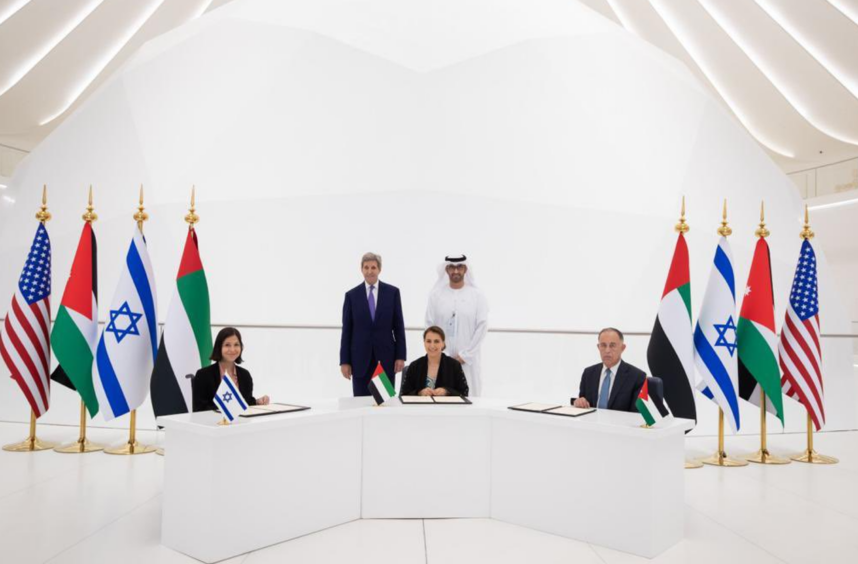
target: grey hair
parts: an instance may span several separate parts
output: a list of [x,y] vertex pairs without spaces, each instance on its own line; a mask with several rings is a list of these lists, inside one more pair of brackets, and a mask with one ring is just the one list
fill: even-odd
[[601,337],[602,334],[606,332],[614,332],[618,335],[621,342],[624,342],[624,336],[622,332],[618,329],[613,327],[607,327],[605,328],[604,328],[599,332],[598,337]]
[[367,252],[362,256],[361,263],[361,268],[365,263],[375,261],[377,264],[380,271],[382,267],[382,257],[379,255],[371,252]]

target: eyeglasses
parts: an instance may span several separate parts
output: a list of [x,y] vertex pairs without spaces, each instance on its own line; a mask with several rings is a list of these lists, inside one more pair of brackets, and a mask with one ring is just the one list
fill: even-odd
[[614,350],[620,347],[621,345],[620,343],[612,342],[610,343],[598,343],[598,348],[601,350]]

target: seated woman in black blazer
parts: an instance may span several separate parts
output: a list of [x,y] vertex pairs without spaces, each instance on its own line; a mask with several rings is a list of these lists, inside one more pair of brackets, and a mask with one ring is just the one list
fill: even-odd
[[447,395],[467,396],[469,392],[467,381],[460,363],[456,360],[449,357],[442,352],[445,347],[445,335],[442,329],[436,326],[432,326],[425,330],[423,336],[426,355],[412,362],[409,366],[402,385],[400,395],[442,396]]
[[242,356],[243,346],[240,332],[232,327],[227,327],[218,332],[210,359],[216,362],[198,370],[192,381],[193,401],[193,412],[215,410],[214,397],[220,385],[224,375],[228,375],[237,387],[247,405],[267,405],[269,401],[268,395],[257,398],[253,397],[253,381],[249,371],[236,365],[243,362]]

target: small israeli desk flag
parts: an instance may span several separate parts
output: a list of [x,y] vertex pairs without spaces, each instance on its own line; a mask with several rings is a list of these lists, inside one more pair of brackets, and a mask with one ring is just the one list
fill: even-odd
[[228,375],[224,375],[221,383],[215,395],[214,399],[224,417],[231,422],[237,417],[246,411],[248,407],[238,390]]

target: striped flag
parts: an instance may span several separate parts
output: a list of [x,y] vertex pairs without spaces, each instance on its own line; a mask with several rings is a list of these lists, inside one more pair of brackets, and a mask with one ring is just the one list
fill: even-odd
[[825,425],[823,384],[821,370],[822,365],[820,339],[820,331],[816,257],[812,246],[806,238],[802,244],[784,323],[782,327],[779,343],[779,360],[783,373],[781,384],[784,393],[803,404],[818,431]]
[[92,380],[93,361],[98,340],[97,289],[97,250],[95,234],[90,223],[85,223],[73,262],[70,274],[51,335],[54,352],[59,364],[50,378],[56,382],[77,390],[91,417],[97,414],[99,407]]
[[145,399],[149,388],[149,381],[157,352],[157,334],[156,301],[154,276],[145,241],[139,229],[135,226],[133,238],[126,257],[126,262],[110,307],[108,319],[97,345],[93,373],[96,394],[102,415],[107,422],[139,407]]
[[735,315],[736,309],[734,272],[731,251],[727,238],[722,236],[717,247],[712,268],[694,334],[695,363],[700,379],[698,387],[706,397],[712,400],[723,410],[725,418],[734,433],[739,430],[740,420],[737,390],[738,366],[736,350],[737,346]]
[[649,394],[648,387],[648,378],[643,385],[636,401],[636,407],[643,417],[647,425],[651,426],[664,419],[664,417]]
[[369,390],[375,401],[376,405],[380,405],[391,398],[395,397],[395,390],[384,370],[380,361],[369,383]]
[[691,310],[691,293],[688,249],[684,236],[680,233],[677,240],[673,257],[647,352],[647,358],[651,374],[662,379],[664,386],[664,394],[672,408],[675,416],[696,420],[696,409],[693,391],[695,386],[694,377],[694,349]]
[[27,399],[37,418],[48,410],[50,401],[50,383],[49,378],[50,354],[51,243],[44,223],[39,223],[30,251],[11,302],[0,337],[0,354],[11,373],[12,379],[16,381]]
[[221,383],[215,395],[214,400],[222,414],[230,421],[234,421],[234,419],[249,409],[240,393],[228,375],[224,375]]
[[151,396],[155,417],[192,412],[192,394],[191,377],[202,367],[207,364],[212,351],[212,344],[209,293],[205,274],[199,253],[197,236],[194,229],[189,228],[175,286],[161,337],[157,358],[151,380]]
[[737,331],[739,371],[739,392],[741,397],[753,404],[759,406],[762,392],[767,398],[767,410],[773,412],[784,424],[783,402],[777,356],[777,337],[775,329],[775,318],[769,246],[764,238],[760,237],[757,242],[741,308]]

